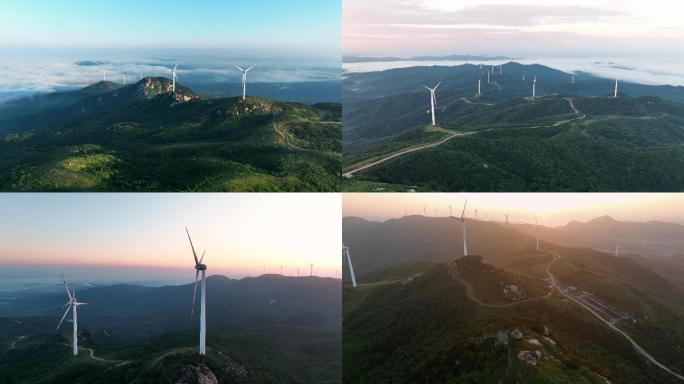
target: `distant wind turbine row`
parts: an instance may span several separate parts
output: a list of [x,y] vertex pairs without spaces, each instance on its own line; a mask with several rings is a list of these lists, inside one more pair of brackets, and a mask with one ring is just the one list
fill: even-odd
[[[432,125],[436,126],[436,117],[435,113],[436,107],[436,96],[435,94],[437,89],[441,83],[441,80],[434,88],[430,88],[424,85],[422,86],[430,92],[431,101],[430,104],[430,110],[426,112],[431,114]],[[483,72],[487,74],[487,84],[491,83],[490,75],[495,74],[495,68],[498,67],[498,74],[503,75],[503,65],[496,66],[492,65],[488,71],[486,68]],[[537,95],[536,84],[537,86],[537,78],[535,75],[532,82],[531,99],[536,99]],[[482,81],[479,77],[477,83],[477,90],[476,97],[482,95],[482,91],[481,87]],[[613,97],[618,98],[618,80],[616,77],[615,82]],[[571,84],[575,84],[576,80],[576,76],[572,73],[571,78]],[[522,76],[522,80],[525,81],[527,72],[523,71]],[[243,72],[243,89],[244,87],[246,72]],[[482,72],[483,66],[484,65],[480,63],[479,67]],[[241,68],[236,66],[239,70],[243,71]]]

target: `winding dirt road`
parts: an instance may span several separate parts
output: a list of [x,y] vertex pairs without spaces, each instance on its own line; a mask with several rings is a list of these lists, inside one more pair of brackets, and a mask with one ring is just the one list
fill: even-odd
[[456,137],[461,137],[471,135],[479,132],[467,132],[465,133],[453,133],[446,137],[438,141],[433,143],[425,144],[408,148],[387,156],[378,160],[355,168],[343,174],[343,177],[348,178],[353,177],[354,173],[370,168],[387,161],[406,154],[422,150],[439,146],[443,144]]
[[[374,161],[366,160],[362,161],[351,167],[352,169],[343,173],[343,177],[349,179],[353,177],[355,173],[374,167],[385,162],[406,154],[440,146],[454,138],[466,136],[483,132],[488,132],[495,129],[487,129],[462,133],[449,133],[448,136],[436,142],[432,143],[419,145],[403,149]],[[568,123],[586,118],[586,115],[581,113],[574,104],[573,100],[569,98],[565,98],[571,108],[575,113],[581,115],[574,118],[564,120],[548,125],[543,125],[524,127],[520,128],[535,129],[555,127]],[[290,145],[289,140],[285,134],[276,128],[280,134],[284,136]]]
[[628,340],[636,351],[652,363],[666,372],[683,381],[684,381],[684,376],[681,375],[673,371],[663,364],[658,361],[643,348],[634,341],[628,334],[621,330],[611,323],[605,320],[595,311],[563,290],[557,287],[555,278],[550,270],[551,264],[561,256],[554,252],[555,257],[553,262],[547,267],[547,273],[552,282],[552,284],[557,291],[566,298],[574,302],[584,308],[609,327],[620,334]]
[[273,126],[276,132],[280,134],[283,138],[287,146],[291,149],[301,151],[311,151],[313,150],[309,149],[299,147],[292,143],[290,138],[284,130],[280,129],[280,128],[275,121],[274,119],[273,122]]

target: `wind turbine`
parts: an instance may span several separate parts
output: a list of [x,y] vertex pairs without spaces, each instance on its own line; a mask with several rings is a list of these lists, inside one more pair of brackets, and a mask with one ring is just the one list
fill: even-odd
[[464,256],[468,256],[467,243],[466,229],[465,216],[465,212],[467,204],[467,200],[466,199],[463,209],[462,214],[460,218],[456,217],[455,219],[461,222],[462,224],[463,245],[463,252]]
[[234,65],[235,68],[242,72],[242,82],[243,94],[242,99],[245,100],[246,98],[246,90],[247,76],[247,72],[251,70],[255,66],[252,66],[246,69],[246,70],[236,65]]
[[615,257],[618,257],[619,255],[619,246],[621,238],[621,236],[613,229],[616,238],[615,239]]
[[487,72],[487,82],[489,85],[490,81],[490,74],[491,73]]
[[107,71],[105,70],[103,70],[103,81],[104,81],[108,80],[106,79],[106,75]]
[[[193,302],[191,314],[191,319],[194,315],[195,301],[198,281],[198,277],[201,271],[201,290],[200,313],[200,341],[199,352],[202,356],[206,354],[206,346],[205,342],[206,336],[206,285],[205,274],[207,269],[206,265],[202,263],[206,251],[202,254],[201,258],[198,259],[188,230],[186,226],[186,231],[191,247],[195,263],[196,277],[193,294]],[[175,67],[174,72],[175,74]]]
[[313,277],[313,267],[314,263],[310,263],[310,276]]
[[523,82],[525,79],[526,72],[523,72],[522,77]]
[[614,94],[614,98],[617,98],[618,94],[618,80],[616,77],[615,81]]
[[537,97],[536,96],[536,80],[537,82],[536,75],[533,80],[532,97],[533,98]]
[[175,64],[175,65],[172,71],[172,92],[175,93],[176,84],[177,78],[176,71],[178,64]]
[[575,84],[575,75],[572,75],[572,84]]
[[346,256],[351,276],[353,288],[354,287],[355,289],[357,285],[355,275],[352,264],[349,249],[349,247],[343,245],[342,249],[343,255],[344,256]]
[[481,79],[478,79],[477,96],[480,96],[481,94]]
[[72,345],[73,353],[73,357],[78,355],[78,344],[77,334],[78,330],[77,319],[77,307],[83,305],[88,304],[84,302],[79,302],[76,297],[75,290],[70,293],[69,288],[62,275],[62,278],[69,300],[62,308],[69,306],[64,313],[56,329],[58,330],[70,310],[72,311],[73,338]]
[[126,74],[123,74],[123,84],[126,85]]
[[432,125],[435,126],[436,124],[435,112],[436,100],[435,93],[437,89],[441,83],[441,80],[434,88],[430,88],[426,86],[423,86],[430,92],[431,98],[431,107],[432,121]]

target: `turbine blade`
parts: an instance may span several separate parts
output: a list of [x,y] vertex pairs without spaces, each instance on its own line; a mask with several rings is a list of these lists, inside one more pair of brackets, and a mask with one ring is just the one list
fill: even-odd
[[193,244],[187,228],[186,226],[186,232],[188,236],[191,247],[196,265],[200,263],[199,262],[196,253],[194,249],[194,245]]
[[434,91],[435,90],[441,85],[442,81],[441,81],[434,87]]
[[174,72],[177,68],[178,64],[176,63],[173,69]]
[[249,67],[249,68],[244,71],[247,72],[254,68],[256,66],[253,66]]
[[467,200],[466,199],[462,213],[461,219],[463,220],[464,218],[464,216],[467,204]]
[[[56,329],[57,330],[59,329],[64,320],[68,313],[71,309],[71,306],[69,306],[62,317]],[[71,303],[66,303],[69,304]]]
[[194,315],[194,311],[195,307],[196,294],[198,281],[199,270],[197,270],[196,273],[196,277],[193,294],[193,300],[191,314],[191,319]]
[[67,284],[63,276],[64,275],[59,275],[62,277],[63,283],[67,292],[69,299],[72,300],[73,298],[71,292],[70,292]]
[[200,265],[201,264],[206,253],[206,250],[204,250],[202,255],[199,261]]
[[234,65],[235,68],[242,72],[244,72],[244,70],[240,67],[236,65]]

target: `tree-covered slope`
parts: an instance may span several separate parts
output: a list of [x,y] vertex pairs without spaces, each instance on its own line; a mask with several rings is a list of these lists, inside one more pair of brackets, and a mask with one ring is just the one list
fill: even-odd
[[244,101],[239,98],[201,98],[179,85],[175,94],[170,92],[170,81],[162,78],[146,78],[135,84],[123,86],[101,82],[78,92],[42,96],[36,99],[19,100],[0,108],[0,189],[8,191],[333,191],[338,189],[341,158],[340,137],[340,109],[334,104],[308,105],[278,102],[252,97]]

